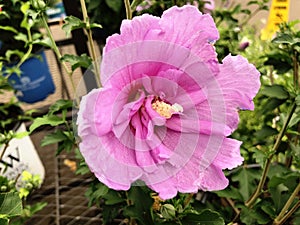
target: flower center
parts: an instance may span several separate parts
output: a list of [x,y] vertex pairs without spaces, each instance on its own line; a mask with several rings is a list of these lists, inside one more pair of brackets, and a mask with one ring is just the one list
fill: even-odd
[[182,113],[183,111],[183,107],[180,105],[176,103],[172,105],[169,104],[163,101],[157,99],[152,103],[152,107],[157,113],[163,117],[167,118],[167,119],[171,118],[172,115],[178,113]]

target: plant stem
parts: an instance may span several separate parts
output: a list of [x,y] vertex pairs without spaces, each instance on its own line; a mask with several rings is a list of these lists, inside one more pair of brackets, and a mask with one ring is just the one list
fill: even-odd
[[279,147],[281,143],[281,141],[287,129],[288,125],[297,106],[295,102],[294,102],[292,106],[284,124],[278,136],[274,145],[271,153],[267,159],[263,170],[262,176],[258,185],[255,191],[250,198],[246,201],[245,206],[248,207],[252,207],[252,206],[261,193],[265,183],[267,176],[271,163],[272,159]]
[[277,225],[281,225],[284,224],[285,221],[292,215],[293,215],[294,211],[295,213],[296,211],[300,206],[300,201],[298,201],[291,209],[290,211],[286,213],[286,214],[277,224]]
[[124,2],[126,10],[126,18],[130,20],[132,19],[132,11],[131,7],[130,0],[124,0]]
[[236,214],[237,215],[241,214],[240,213],[239,209],[236,208],[235,205],[234,201],[231,199],[227,197],[225,198],[226,200],[232,208]]
[[[293,202],[298,194],[300,190],[300,183],[299,183],[289,198],[279,214],[274,220],[273,225],[277,225],[281,224],[283,217],[285,221],[288,218],[284,218],[284,217],[290,206]],[[299,202],[298,203],[299,205]]]
[[33,48],[32,41],[32,36],[30,28],[27,28],[27,34],[29,43],[30,43],[27,51],[20,60],[17,65],[17,68],[21,68],[20,67],[29,57],[31,53]]
[[299,66],[297,58],[298,58],[298,55],[296,50],[294,50],[294,53],[292,58],[293,60],[293,73],[294,81],[294,85],[296,89],[300,86],[299,75]]
[[51,31],[49,27],[44,14],[43,15],[42,13],[41,18],[43,25],[47,32],[49,38],[51,42],[51,48],[54,52],[61,63],[69,78],[75,97],[76,104],[79,105],[80,100],[76,92],[76,88],[73,80],[72,77],[73,72],[68,68],[65,62],[61,61],[62,56],[57,46]]
[[190,203],[193,198],[194,194],[195,193],[190,193],[187,197],[184,202],[184,208],[186,208]]
[[94,43],[92,34],[92,30],[90,28],[90,24],[88,15],[85,2],[84,0],[80,0],[83,15],[83,19],[86,24],[87,24],[86,26],[88,42],[90,47],[91,52],[91,56],[94,63],[95,73],[95,77],[97,84],[98,87],[101,87],[100,74],[100,70],[99,66],[97,62],[97,57]]
[[252,17],[253,19],[257,13],[261,10],[260,7],[258,8],[253,12],[250,14],[252,15],[250,15],[241,23],[240,27],[243,28],[247,23],[248,25],[248,23]]

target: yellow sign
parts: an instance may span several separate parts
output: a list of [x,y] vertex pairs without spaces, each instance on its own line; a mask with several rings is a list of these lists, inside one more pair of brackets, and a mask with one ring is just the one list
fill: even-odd
[[287,22],[289,18],[289,12],[290,0],[273,0],[271,5],[270,12],[267,25],[266,26],[261,32],[261,39],[265,40],[270,39],[272,38],[275,33],[278,29],[278,26],[280,23]]

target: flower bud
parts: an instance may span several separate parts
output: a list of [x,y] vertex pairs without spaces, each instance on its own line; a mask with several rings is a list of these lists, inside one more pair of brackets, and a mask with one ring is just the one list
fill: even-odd
[[240,43],[239,48],[239,50],[243,51],[249,46],[249,42],[245,41],[247,42],[244,42]]
[[0,188],[1,193],[2,192],[6,192],[8,188],[6,187],[8,186],[2,185]]
[[45,9],[46,7],[46,2],[45,4],[44,0],[32,0],[31,3],[34,9],[41,10]]

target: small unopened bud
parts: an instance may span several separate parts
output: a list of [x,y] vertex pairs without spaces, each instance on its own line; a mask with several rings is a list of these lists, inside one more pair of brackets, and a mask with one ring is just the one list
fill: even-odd
[[239,48],[239,50],[243,51],[249,46],[249,42],[245,41],[247,42],[244,42],[240,43]]
[[42,10],[46,8],[46,2],[45,4],[44,0],[31,0],[31,3],[34,9],[41,10]]
[[6,192],[8,188],[6,187],[8,186],[2,185],[0,188],[1,193],[2,192]]

